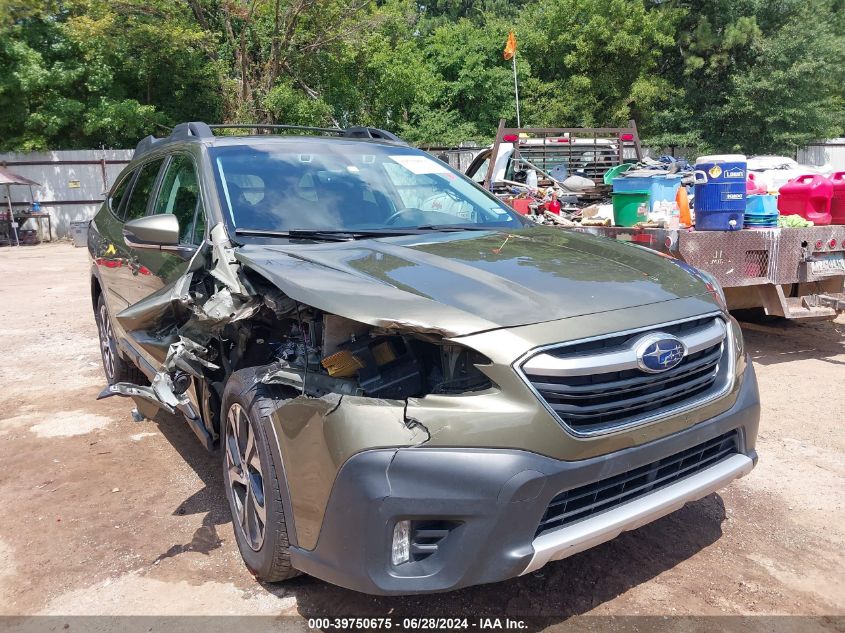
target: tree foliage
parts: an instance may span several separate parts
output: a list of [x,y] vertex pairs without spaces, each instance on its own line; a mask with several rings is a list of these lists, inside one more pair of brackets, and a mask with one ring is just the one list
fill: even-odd
[[512,66],[501,57],[508,30],[517,32],[522,121],[527,125],[613,125],[636,119],[643,135],[655,143],[687,146],[695,150],[789,151],[811,139],[842,134],[845,117],[845,0],[517,0],[52,0],[0,0],[0,150],[133,145],[139,138],[185,120],[277,122],[308,125],[372,125],[394,130],[416,144],[450,144],[465,140],[488,141],[501,117],[515,122]]

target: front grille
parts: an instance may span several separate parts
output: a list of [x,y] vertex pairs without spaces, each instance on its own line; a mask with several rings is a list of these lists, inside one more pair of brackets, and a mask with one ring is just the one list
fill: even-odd
[[683,478],[694,474],[739,451],[737,431],[732,431],[673,455],[615,476],[560,493],[550,503],[536,531],[536,536],[568,525],[665,487]]
[[[564,424],[577,432],[590,433],[605,431],[697,401],[718,393],[725,382],[729,355],[724,353],[726,339],[724,322],[717,318],[710,317],[661,327],[651,331],[625,335],[614,335],[596,340],[553,348],[542,353],[539,363],[531,359],[522,365],[523,373],[539,396]],[[683,341],[692,341],[703,332],[716,333],[691,350],[675,368],[659,373],[647,373],[637,366],[636,345],[643,337],[657,332],[672,335]],[[560,360],[569,363],[566,370],[555,372],[555,363]]]

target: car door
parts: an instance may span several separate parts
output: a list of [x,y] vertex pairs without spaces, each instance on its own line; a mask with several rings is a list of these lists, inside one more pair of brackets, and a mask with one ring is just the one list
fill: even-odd
[[479,185],[483,185],[489,169],[489,164],[492,152],[490,149],[483,151],[477,156],[475,158],[465,172],[467,176]]
[[128,302],[123,294],[123,273],[128,271],[128,253],[122,236],[123,222],[123,211],[137,173],[137,168],[121,175],[93,221],[92,230],[94,237],[92,248],[93,260],[96,266],[101,286],[104,292],[103,296],[110,314],[116,314],[128,306]]
[[[155,285],[150,282],[151,270],[146,262],[147,258],[144,251],[128,246],[122,235],[114,241],[117,252],[124,262],[115,275],[115,291],[125,303],[124,308],[133,305],[151,293]],[[128,198],[122,207],[122,224],[145,216],[150,208],[165,158],[157,157],[141,165],[137,171],[131,191]]]
[[[164,247],[160,250],[142,249],[133,249],[138,266],[136,277],[138,301],[174,283],[186,273],[191,258],[205,238],[207,221],[198,179],[198,171],[192,157],[186,153],[177,153],[167,159],[148,209],[148,215],[165,214],[174,214],[179,221],[180,233],[179,245],[172,247]],[[162,349],[141,345],[139,350],[157,367],[163,359]]]
[[205,215],[200,195],[197,169],[190,155],[178,153],[169,157],[164,167],[159,183],[148,210],[148,215],[173,214],[178,218],[180,229],[180,238],[178,246],[164,248],[160,250],[136,249],[138,261],[142,266],[138,276],[143,285],[142,294],[147,296],[169,284],[185,274],[190,258],[205,238]]

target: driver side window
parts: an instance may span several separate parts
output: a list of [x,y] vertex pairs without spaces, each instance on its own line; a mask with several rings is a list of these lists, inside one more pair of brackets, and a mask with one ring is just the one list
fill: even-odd
[[153,211],[154,214],[174,214],[179,221],[180,231],[180,242],[187,244],[200,244],[204,238],[205,226],[205,218],[199,193],[199,186],[196,171],[192,161],[187,155],[174,155],[167,167]]
[[488,172],[489,168],[490,160],[489,156],[480,163],[476,169],[470,176],[471,179],[478,184],[483,184]]

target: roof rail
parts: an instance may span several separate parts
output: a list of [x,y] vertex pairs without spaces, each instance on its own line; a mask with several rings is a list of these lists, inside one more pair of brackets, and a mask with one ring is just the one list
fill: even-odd
[[188,122],[178,124],[171,130],[170,138],[186,138],[190,137],[205,138],[209,138],[213,136],[213,133],[209,125],[203,122]]
[[211,130],[224,129],[229,129],[272,130],[289,130],[306,131],[326,133],[333,133],[341,135],[344,131],[340,128],[327,128],[307,126],[274,124],[213,124],[208,126]]
[[208,126],[209,130],[224,129],[243,129],[266,130],[272,131],[279,130],[303,131],[335,134],[348,138],[359,138],[385,140],[400,143],[405,143],[402,139],[388,131],[382,129],[370,127],[331,128],[307,126],[278,124],[213,124]]
[[135,153],[136,157],[151,150],[158,143],[169,140],[180,140],[190,138],[208,139],[214,137],[214,130],[236,129],[270,131],[299,131],[314,132],[324,134],[334,134],[346,138],[357,138],[383,140],[399,143],[406,144],[402,139],[388,131],[382,129],[369,127],[330,128],[294,125],[274,124],[207,124],[203,122],[182,122],[173,127],[169,136],[161,139],[151,135],[141,140],[136,147]]
[[159,138],[152,135],[146,137],[139,142],[134,153],[135,158],[151,150],[156,144],[169,140],[175,140],[186,139],[191,137],[202,138],[208,138],[213,137],[213,133],[207,124],[203,122],[184,122],[176,125],[172,128],[169,137]]
[[343,136],[353,138],[365,138],[385,140],[402,143],[406,143],[402,139],[390,132],[382,129],[369,127],[351,127],[343,130]]

